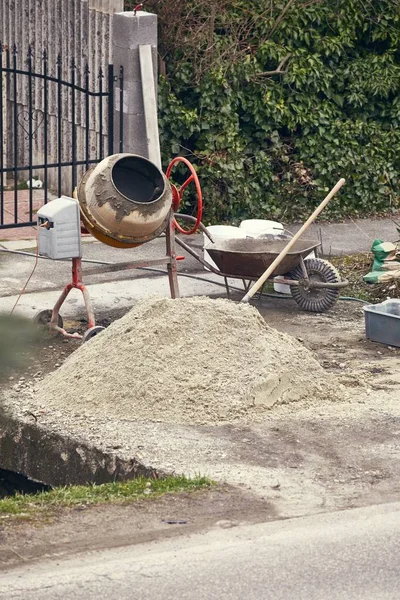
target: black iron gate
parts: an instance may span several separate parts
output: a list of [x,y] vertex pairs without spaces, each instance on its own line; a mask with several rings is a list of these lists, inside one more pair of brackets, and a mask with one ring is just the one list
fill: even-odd
[[[50,197],[49,190],[53,190],[59,197],[66,188],[71,196],[81,174],[92,165],[99,162],[105,155],[114,153],[114,139],[117,138],[117,151],[122,152],[123,114],[123,67],[115,76],[113,64],[105,72],[101,67],[97,73],[91,73],[87,64],[80,73],[74,60],[68,65],[63,64],[61,54],[52,61],[45,50],[39,58],[29,46],[25,59],[21,58],[16,47],[10,49],[0,42],[0,229],[35,225],[34,186],[43,187],[40,203],[47,203]],[[116,91],[121,109],[119,113],[118,136],[114,136],[115,112],[114,100]],[[33,177],[42,179],[41,184]]]

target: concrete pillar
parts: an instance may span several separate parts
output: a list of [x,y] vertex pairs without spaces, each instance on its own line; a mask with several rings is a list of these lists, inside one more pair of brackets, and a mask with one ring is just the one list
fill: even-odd
[[120,65],[124,67],[124,99],[121,107],[119,99],[119,90],[117,86],[115,108],[116,112],[115,133],[115,152],[119,147],[119,119],[122,112],[123,120],[123,148],[125,152],[131,152],[148,158],[161,168],[161,162],[158,129],[157,112],[157,16],[143,11],[137,11],[136,15],[132,12],[116,13],[113,18],[113,61],[115,73],[119,72]]

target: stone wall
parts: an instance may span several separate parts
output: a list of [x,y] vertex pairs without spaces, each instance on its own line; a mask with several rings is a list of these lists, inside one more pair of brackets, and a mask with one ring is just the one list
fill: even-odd
[[112,50],[112,14],[123,11],[123,0],[0,0],[0,38],[4,44],[11,46],[15,43],[21,54],[25,55],[30,44],[39,55],[42,49],[47,48],[49,53],[49,60],[57,58],[57,54],[61,53],[69,64],[72,58],[76,59],[78,68],[83,66],[87,62],[94,71],[110,62]]

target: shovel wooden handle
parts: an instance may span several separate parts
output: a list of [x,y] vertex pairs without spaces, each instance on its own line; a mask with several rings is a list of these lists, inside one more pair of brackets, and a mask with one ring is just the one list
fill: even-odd
[[333,197],[345,183],[345,179],[341,178],[338,182],[299,230],[280,253],[260,278],[256,281],[240,302],[246,303],[250,300],[270,276],[302,235],[315,220]]

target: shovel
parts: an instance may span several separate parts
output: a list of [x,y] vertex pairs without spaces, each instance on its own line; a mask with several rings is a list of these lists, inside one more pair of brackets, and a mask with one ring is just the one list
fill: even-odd
[[280,253],[264,273],[253,285],[242,299],[241,303],[248,303],[249,301],[257,292],[274,271],[298,240],[308,228],[315,220],[333,197],[345,183],[345,179],[341,178],[338,182],[312,214],[297,233],[291,239],[287,245]]

